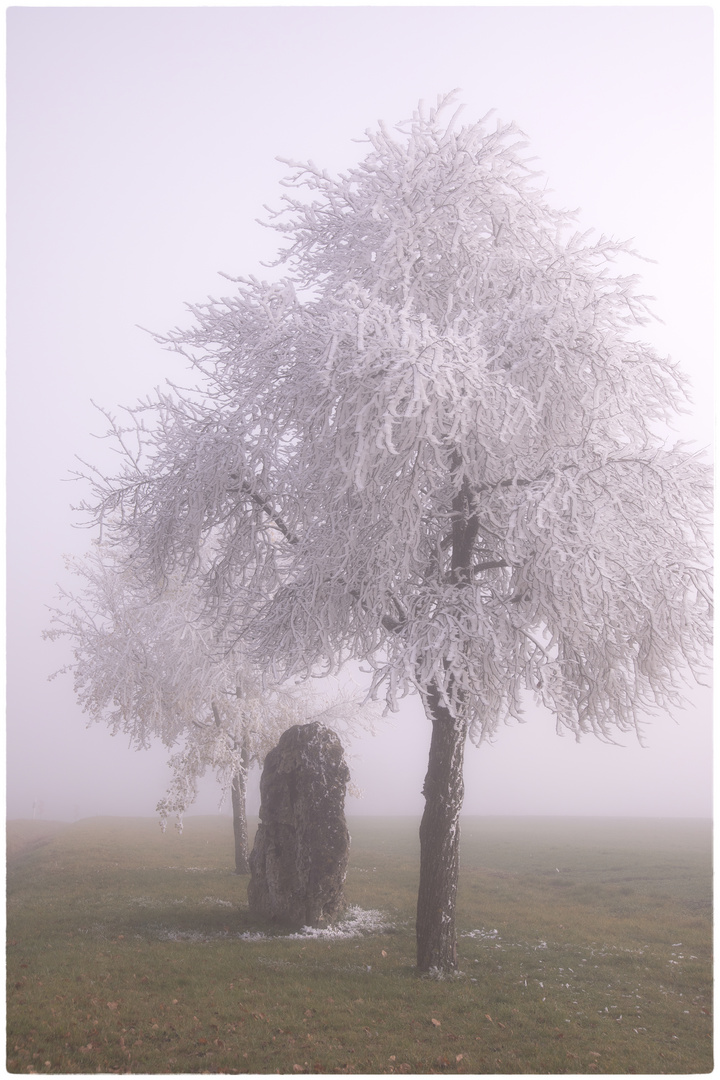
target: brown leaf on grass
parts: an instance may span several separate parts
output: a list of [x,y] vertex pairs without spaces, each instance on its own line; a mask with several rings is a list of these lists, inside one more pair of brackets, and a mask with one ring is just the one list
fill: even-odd
[[383,957],[387,957],[387,955],[388,955],[386,950],[381,950],[381,954]]
[[492,1018],[489,1014],[485,1014],[485,1018],[490,1022],[494,1024],[494,1022]]
[[119,1002],[107,1002],[107,1007],[111,1010],[115,1011],[118,1007]]
[[434,1026],[439,1027],[441,1026],[441,1022],[435,1018],[431,1018],[431,1022]]
[[464,1055],[461,1053],[456,1055],[456,1063],[461,1061],[463,1059]]

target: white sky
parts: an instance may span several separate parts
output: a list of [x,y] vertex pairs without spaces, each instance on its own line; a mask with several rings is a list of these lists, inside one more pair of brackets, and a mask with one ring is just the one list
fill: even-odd
[[[70,505],[82,492],[66,480],[78,456],[107,464],[107,446],[92,437],[104,428],[89,399],[110,408],[137,400],[168,376],[182,382],[182,369],[136,325],[161,331],[188,320],[183,305],[231,289],[216,273],[255,274],[275,250],[276,235],[255,224],[264,204],[277,205],[284,168],[275,156],[313,161],[334,171],[358,161],[365,149],[353,142],[380,118],[393,123],[409,116],[417,103],[460,86],[470,120],[496,107],[500,119],[516,121],[527,134],[558,205],[581,208],[583,224],[616,237],[634,237],[639,250],[657,263],[638,265],[664,323],[648,331],[655,344],[681,361],[697,387],[694,413],[678,429],[683,438],[712,442],[712,8],[711,7],[11,8],[8,13],[8,513],[8,780],[8,815],[29,818],[37,801],[48,819],[105,814],[152,814],[166,778],[162,753],[133,753],[99,727],[86,732],[68,677],[49,683],[46,675],[64,662],[64,650],[39,638],[63,571],[62,553],[84,550],[90,536],[73,529]],[[644,750],[625,737],[625,748],[556,738],[552,718],[532,711],[525,726],[504,729],[493,747],[467,748],[466,813],[709,815],[711,811],[711,709],[709,692],[693,692],[693,706],[674,723],[663,717],[648,726]],[[430,728],[415,699],[349,762],[366,798],[348,812],[419,814]],[[214,812],[218,793],[209,785],[196,810]]]

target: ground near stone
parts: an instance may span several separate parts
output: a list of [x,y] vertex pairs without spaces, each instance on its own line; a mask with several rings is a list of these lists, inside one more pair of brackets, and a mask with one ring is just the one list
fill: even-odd
[[[697,1074],[712,1069],[711,823],[568,819],[464,819],[458,917],[461,976],[451,980],[420,979],[414,973],[414,910],[419,865],[416,819],[350,819],[352,846],[346,886],[349,908],[345,935],[316,930],[290,934],[251,920],[245,900],[246,879],[235,875],[231,818],[188,818],[182,836],[160,833],[156,820],[102,818],[55,826],[52,841],[11,858],[8,879],[8,1069],[14,1073],[246,1073]],[[10,838],[28,837],[27,823],[10,823]]]

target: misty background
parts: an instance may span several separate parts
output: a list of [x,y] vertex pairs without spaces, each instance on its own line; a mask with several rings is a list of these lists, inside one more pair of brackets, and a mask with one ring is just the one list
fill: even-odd
[[[275,157],[312,161],[334,173],[364,157],[363,132],[381,119],[394,124],[458,86],[470,121],[495,108],[499,119],[516,121],[525,132],[557,205],[581,209],[580,225],[617,238],[631,238],[648,261],[635,265],[662,321],[646,329],[647,339],[679,361],[694,381],[693,411],[678,421],[675,436],[709,446],[713,440],[712,349],[712,11],[711,7],[423,8],[12,8],[8,11],[7,122],[7,816],[69,820],[92,815],[152,815],[169,779],[164,750],[134,751],[99,725],[87,730],[68,676],[47,677],[70,659],[67,644],[41,640],[60,583],[69,586],[62,555],[86,551],[91,539],[69,507],[86,493],[70,476],[80,458],[112,471],[112,454],[101,438],[108,424],[91,402],[117,413],[169,379],[183,384],[186,367],[138,327],[160,332],[191,321],[184,305],[233,291],[218,274],[269,276],[278,236],[255,221],[280,202],[279,180],[290,170]],[[552,716],[529,705],[525,724],[504,727],[493,744],[467,749],[465,814],[710,816],[712,808],[712,709],[709,689],[690,688],[690,706],[676,718],[657,716],[644,730],[644,747],[626,734],[618,747],[556,735]],[[353,746],[348,765],[365,797],[348,799],[349,814],[419,814],[431,728],[415,697]],[[190,813],[215,813],[220,791],[209,778]],[[257,812],[257,777],[248,810]]]

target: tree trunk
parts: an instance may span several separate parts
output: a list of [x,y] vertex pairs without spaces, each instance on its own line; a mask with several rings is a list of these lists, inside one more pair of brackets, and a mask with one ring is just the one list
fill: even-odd
[[457,968],[457,946],[455,916],[459,858],[459,817],[464,795],[463,762],[466,725],[454,719],[440,703],[436,688],[430,687],[426,699],[426,710],[432,722],[432,733],[428,769],[423,790],[426,802],[420,828],[421,857],[416,929],[418,970],[422,973],[433,971],[450,972]]
[[235,874],[246,874],[250,872],[248,835],[246,809],[246,792],[249,757],[246,741],[242,747],[241,767],[233,776],[231,788],[235,854]]

